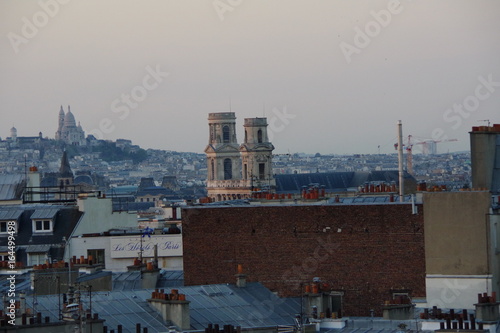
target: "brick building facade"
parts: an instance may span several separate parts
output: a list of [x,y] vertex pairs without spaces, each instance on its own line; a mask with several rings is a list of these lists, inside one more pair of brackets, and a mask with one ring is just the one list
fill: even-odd
[[234,283],[238,264],[242,264],[249,281],[258,281],[282,296],[299,296],[303,287],[302,283],[310,283],[316,276],[329,285],[328,289],[343,292],[343,314],[353,316],[368,316],[373,308],[376,315],[381,315],[382,304],[391,298],[393,292],[408,291],[411,297],[425,297],[425,262],[422,206],[418,206],[420,214],[414,215],[410,204],[382,204],[377,205],[326,205],[318,206],[304,205],[282,206],[198,207],[183,210],[184,273],[186,285],[197,285],[223,283]]

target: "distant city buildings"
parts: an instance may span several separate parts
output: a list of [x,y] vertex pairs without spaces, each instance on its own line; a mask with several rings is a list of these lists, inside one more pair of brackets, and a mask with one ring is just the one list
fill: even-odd
[[[49,300],[44,294],[70,293],[71,282],[94,294],[104,304],[117,295],[130,294],[130,302],[135,308],[150,309],[162,331],[173,324],[178,331],[200,329],[214,321],[197,313],[197,305],[205,313],[208,303],[219,311],[224,324],[253,325],[271,325],[270,332],[276,332],[276,312],[301,326],[306,318],[320,331],[352,325],[373,325],[401,325],[411,323],[417,330],[427,332],[452,323],[436,313],[460,308],[477,316],[466,323],[466,314],[456,326],[500,320],[496,296],[500,291],[500,252],[497,239],[500,232],[500,125],[476,127],[471,132],[471,152],[435,155],[418,154],[413,161],[414,173],[405,177],[405,195],[399,200],[395,194],[398,179],[396,154],[338,155],[304,154],[272,154],[274,147],[267,136],[267,118],[248,118],[244,120],[244,141],[240,144],[236,141],[235,116],[233,112],[209,114],[209,142],[203,154],[141,149],[125,139],[82,144],[75,140],[79,131],[68,107],[68,114],[61,110],[57,141],[38,137],[19,137],[13,127],[7,140],[0,140],[0,260],[0,278],[9,276],[9,226],[16,229],[16,262],[18,290],[36,294],[27,304],[48,304]],[[244,296],[262,297],[251,302],[258,309],[274,309],[267,320],[246,321],[234,313],[235,305],[223,306]],[[117,326],[126,310],[119,309],[115,318],[97,304],[87,314],[100,312],[107,323]],[[146,159],[134,160],[124,153],[142,150]],[[50,302],[52,317],[62,313],[53,296]],[[189,286],[163,293],[163,288],[176,288],[185,283]],[[286,302],[293,305],[282,311],[276,307]],[[298,297],[281,300],[274,294]],[[25,307],[20,293],[19,314]],[[248,305],[241,303],[247,313]]]

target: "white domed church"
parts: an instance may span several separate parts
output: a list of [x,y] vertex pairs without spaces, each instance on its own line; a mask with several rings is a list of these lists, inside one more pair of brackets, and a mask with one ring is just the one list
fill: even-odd
[[86,145],[85,134],[80,124],[76,125],[75,117],[70,110],[70,106],[68,106],[68,111],[65,115],[62,105],[59,114],[59,118],[58,129],[55,135],[55,140],[60,140],[68,144],[81,146]]

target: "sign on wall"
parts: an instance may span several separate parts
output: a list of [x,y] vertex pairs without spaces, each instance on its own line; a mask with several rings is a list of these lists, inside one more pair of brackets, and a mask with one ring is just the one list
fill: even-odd
[[154,257],[154,244],[158,245],[158,257],[178,256],[182,256],[182,235],[153,235],[150,237],[142,237],[138,235],[137,236],[125,237],[110,237],[111,258],[134,258],[139,257],[141,246],[141,238],[142,240],[142,252],[143,257]]

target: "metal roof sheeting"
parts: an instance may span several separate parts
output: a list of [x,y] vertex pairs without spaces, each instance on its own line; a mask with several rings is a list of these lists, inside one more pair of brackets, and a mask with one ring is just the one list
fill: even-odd
[[0,184],[0,201],[5,200],[10,200],[21,199],[16,197],[17,190],[19,185],[17,184]]
[[[176,288],[180,293],[185,294],[190,307],[191,328],[195,330],[202,330],[210,324],[229,325],[245,327],[258,327],[282,325],[293,325],[294,315],[300,312],[300,298],[279,298],[269,290],[259,283],[248,283],[246,288],[239,288],[234,285],[221,284],[206,286],[193,286]],[[123,325],[123,332],[135,332],[135,323],[140,323],[142,327],[147,327],[149,332],[167,332],[170,323],[164,322],[160,315],[151,307],[147,301],[151,297],[152,289],[146,290],[99,292],[92,292],[92,307],[93,313],[98,313],[100,318],[106,320],[105,325],[110,329],[116,329],[119,324]],[[37,308],[45,316],[50,316],[52,321],[56,321],[58,317],[58,295],[38,296]],[[88,292],[82,292],[82,300],[85,308],[90,308]],[[28,297],[27,303],[31,304],[32,300]]]
[[24,211],[16,208],[8,208],[6,209],[1,209],[0,212],[0,219],[1,221],[10,220],[18,220],[20,216],[23,212]]
[[30,218],[33,219],[53,219],[59,210],[58,208],[44,208],[42,209],[36,209],[34,213],[32,214]]
[[[327,191],[345,191],[349,189],[355,189],[367,182],[393,182],[398,183],[399,179],[399,175],[397,170],[389,170],[385,171],[378,171],[364,172],[360,171],[352,172],[337,172],[315,173],[293,174],[281,174],[275,175],[277,193],[300,193],[305,185],[306,188],[311,184],[323,185]],[[404,178],[414,180],[412,176],[405,171]]]
[[22,194],[22,188],[24,184],[23,177],[22,175],[14,174],[9,175],[0,175],[0,201],[9,200],[20,199],[20,195]]
[[22,182],[24,176],[19,174],[3,174],[5,175],[0,175],[0,183],[1,185],[8,184],[17,184],[21,182]]

